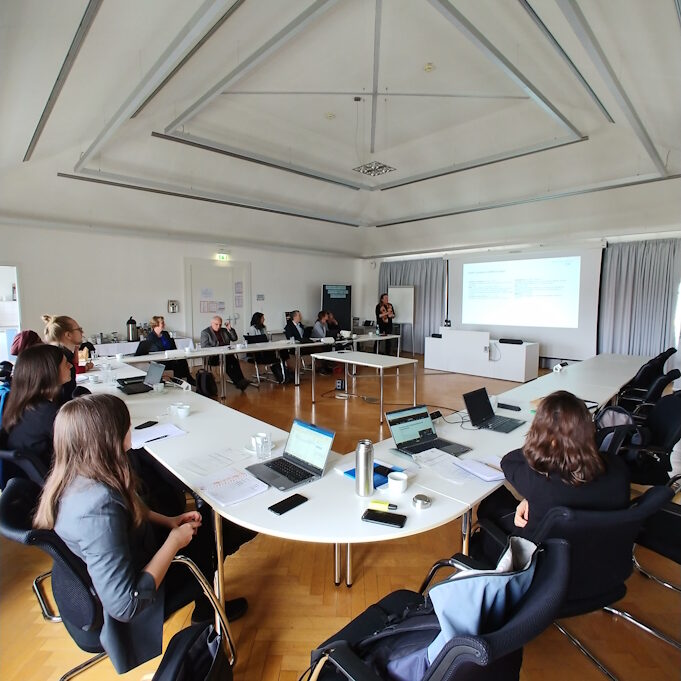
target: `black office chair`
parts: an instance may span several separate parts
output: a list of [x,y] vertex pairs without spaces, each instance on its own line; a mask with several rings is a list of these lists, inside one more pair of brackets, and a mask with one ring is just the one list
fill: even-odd
[[[107,656],[102,647],[99,638],[103,622],[102,607],[83,561],[72,553],[54,531],[33,529],[31,520],[42,488],[28,480],[15,478],[10,481],[0,497],[0,534],[7,539],[29,546],[35,546],[46,552],[53,559],[52,578],[52,591],[64,626],[80,649],[96,654],[85,662],[67,672],[59,681],[65,681],[88,669]],[[224,610],[217,600],[210,585],[195,564],[186,557],[178,556],[172,561],[185,565],[197,580],[201,588],[213,605],[219,619],[226,651],[232,667],[236,660],[236,654]],[[168,615],[190,602],[195,598],[195,585],[190,581],[185,589],[181,589],[173,594],[172,602],[166,602],[166,610]]]
[[[506,622],[500,629],[475,636],[463,636],[450,639],[426,672],[421,681],[434,681],[444,679],[451,681],[517,681],[522,662],[522,647],[549,626],[558,612],[566,591],[569,575],[569,545],[563,540],[549,540],[543,544],[531,586],[514,612],[510,612]],[[372,606],[320,646],[320,650],[331,644],[332,649],[328,652],[330,659],[326,661],[318,678],[323,681],[345,678],[357,681],[380,681],[380,676],[353,651],[351,645],[385,626],[386,620],[400,616],[407,607],[413,607],[423,602],[423,594],[401,589],[388,595],[376,605]],[[467,569],[466,561],[453,563],[448,559],[447,566]],[[313,662],[319,656],[313,652]]]
[[[286,376],[284,364],[280,356],[274,351],[265,351],[267,352],[247,353],[247,361],[254,365],[256,373],[256,383],[260,386],[261,378],[259,364],[267,369],[274,365],[280,365],[282,376]],[[244,339],[247,345],[270,342],[268,336],[264,334],[251,335],[245,334]],[[281,381],[269,377],[263,374],[262,379],[275,383],[279,383]]]
[[[649,549],[676,563],[681,565],[681,523],[681,505],[673,499],[663,505],[661,509],[647,520],[637,538],[636,545]],[[655,575],[640,565],[634,552],[634,566],[640,573],[659,584],[681,594],[681,584],[675,585]],[[670,480],[668,485],[674,494],[681,492],[681,475],[677,475]]]
[[634,377],[622,386],[618,394],[618,399],[621,394],[635,390],[640,390],[647,391],[655,380],[664,374],[664,366],[670,356],[677,352],[676,348],[670,347],[651,360],[642,365]]
[[673,369],[668,372],[657,377],[647,389],[633,389],[620,391],[617,398],[617,405],[622,407],[628,411],[636,413],[649,408],[653,405],[661,398],[664,391],[667,387],[681,376],[681,371],[678,369]]
[[[624,597],[626,590],[625,582],[633,571],[632,555],[634,544],[643,524],[663,507],[672,496],[672,490],[666,487],[653,487],[632,502],[627,509],[610,511],[594,511],[576,510],[560,507],[549,510],[532,537],[535,542],[545,541],[549,538],[561,538],[567,540],[571,547],[570,560],[570,577],[566,597],[557,615],[558,619],[573,617],[602,609],[612,613],[609,606]],[[610,679],[617,681],[615,676],[573,635],[566,630],[562,624],[555,622],[555,626]],[[502,547],[507,540],[506,535],[489,520],[481,520],[478,526]],[[672,641],[661,632],[647,628],[650,633],[667,642]]]
[[629,463],[632,474],[632,482],[647,485],[663,485],[668,483],[671,466],[670,458],[672,450],[681,438],[681,393],[673,393],[658,400],[647,413],[634,414],[633,418],[638,428],[640,442],[635,441],[633,437],[625,440],[618,452]]

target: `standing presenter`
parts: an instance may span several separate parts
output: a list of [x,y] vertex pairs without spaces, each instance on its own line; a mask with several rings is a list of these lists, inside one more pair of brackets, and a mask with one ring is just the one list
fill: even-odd
[[[384,335],[393,333],[393,320],[396,315],[395,309],[389,301],[388,293],[383,293],[380,297],[375,309],[378,333]],[[394,344],[394,339],[385,342],[385,354],[392,354],[392,347]]]

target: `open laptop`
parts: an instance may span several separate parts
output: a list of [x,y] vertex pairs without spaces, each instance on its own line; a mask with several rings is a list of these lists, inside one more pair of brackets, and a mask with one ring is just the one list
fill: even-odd
[[283,455],[269,461],[249,466],[246,469],[260,480],[280,490],[287,490],[317,480],[323,475],[335,434],[336,433],[296,419],[293,422],[285,447]]
[[126,394],[131,395],[148,392],[152,390],[154,384],[162,382],[162,376],[165,369],[165,365],[151,361],[146,375],[119,379],[116,381],[119,383],[118,388]]
[[396,448],[400,451],[410,455],[434,448],[456,455],[469,451],[471,448],[437,436],[432,420],[425,405],[420,405],[413,407],[387,412],[386,417]]
[[463,397],[470,420],[471,424],[478,428],[487,429],[499,432],[508,433],[525,423],[525,421],[517,419],[495,415],[485,387],[471,392],[463,394]]

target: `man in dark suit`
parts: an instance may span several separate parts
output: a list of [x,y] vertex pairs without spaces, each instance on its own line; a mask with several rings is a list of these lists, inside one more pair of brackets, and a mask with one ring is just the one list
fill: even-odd
[[[223,321],[221,317],[216,315],[212,318],[210,326],[205,329],[201,332],[200,343],[202,348],[209,347],[227,346],[236,341],[238,337],[237,332],[231,327],[231,323],[227,321],[224,327],[222,325]],[[227,374],[233,382],[240,390],[244,391],[251,384],[244,376],[237,358],[235,355],[225,355],[225,362]],[[218,357],[213,357],[211,363],[211,365]]]
[[306,340],[304,327],[301,321],[301,314],[299,310],[295,310],[291,312],[290,318],[285,325],[284,332],[287,339],[293,339],[299,342]]

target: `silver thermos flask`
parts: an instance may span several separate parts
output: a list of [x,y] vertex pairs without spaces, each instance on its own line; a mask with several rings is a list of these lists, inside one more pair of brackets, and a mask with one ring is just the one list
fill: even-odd
[[372,441],[367,439],[363,439],[358,442],[356,449],[355,474],[356,482],[356,494],[363,497],[369,496],[374,492],[373,475],[373,466],[374,458]]
[[131,315],[126,324],[126,333],[128,341],[139,341],[139,334],[137,328],[137,324]]

